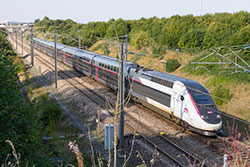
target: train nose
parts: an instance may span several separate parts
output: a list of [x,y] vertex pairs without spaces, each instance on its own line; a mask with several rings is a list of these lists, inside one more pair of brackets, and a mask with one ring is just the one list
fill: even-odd
[[204,110],[200,110],[202,121],[203,119],[206,123],[213,124],[217,124],[221,122],[221,117],[219,113],[215,111],[208,110],[202,109]]
[[208,123],[212,121],[206,121],[206,119],[203,119],[202,123],[201,124],[202,129],[209,131],[217,131],[221,129],[222,125],[222,121],[220,115],[218,116],[217,114],[218,118],[217,117],[215,122],[214,120],[213,123]]

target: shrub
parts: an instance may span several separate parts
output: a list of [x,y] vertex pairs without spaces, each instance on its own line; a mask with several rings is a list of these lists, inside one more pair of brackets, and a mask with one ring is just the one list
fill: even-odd
[[53,131],[56,124],[60,119],[62,114],[62,112],[60,106],[54,101],[56,100],[50,99],[48,95],[42,95],[42,97],[41,95],[37,101],[37,108],[39,108],[40,112],[41,115],[40,115],[39,119],[41,123],[42,128],[45,129],[50,133]]
[[214,96],[215,102],[218,106],[220,106],[227,103],[227,100],[230,100],[230,96],[231,97],[229,88],[225,88],[224,86],[220,84],[221,85],[217,85],[213,92],[213,94],[215,97]]
[[168,59],[165,65],[165,68],[166,72],[173,72],[178,68],[179,68],[181,64],[179,63],[177,59]]
[[[161,46],[157,47],[153,46],[151,49],[154,56],[154,57],[158,57],[163,55],[164,53],[165,55],[165,51],[166,49]],[[158,56],[155,56],[156,55]]]
[[[20,153],[23,166],[27,164],[31,166],[34,164],[38,164],[38,166],[43,166],[45,158],[43,152],[43,147],[41,144],[41,140],[39,136],[39,128],[37,123],[36,114],[36,110],[33,104],[25,101],[24,97],[21,91],[21,86],[17,84],[17,77],[18,69],[14,63],[14,56],[5,54],[0,52],[0,116],[0,130],[0,162],[5,162],[7,154],[11,153],[11,147],[4,141],[11,140],[15,146],[18,153]],[[12,157],[8,157],[8,162],[13,162],[14,159]]]
[[134,37],[131,42],[133,46],[134,46],[138,49],[142,49],[140,48],[145,47],[149,46],[152,42],[152,40],[150,36],[147,32],[143,31],[141,31],[137,33],[134,35]]

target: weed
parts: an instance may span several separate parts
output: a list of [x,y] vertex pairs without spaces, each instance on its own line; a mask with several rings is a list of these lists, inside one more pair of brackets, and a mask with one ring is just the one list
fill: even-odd
[[[231,97],[229,88],[224,87],[224,86],[220,84],[218,85],[217,85],[213,92],[213,94],[215,97],[214,96],[215,102],[218,106],[220,106],[227,103],[227,101],[226,100],[230,100]],[[221,99],[225,99],[225,100],[223,100]]]
[[165,71],[168,72],[173,72],[178,68],[179,68],[181,64],[179,62],[177,59],[168,59],[165,65]]

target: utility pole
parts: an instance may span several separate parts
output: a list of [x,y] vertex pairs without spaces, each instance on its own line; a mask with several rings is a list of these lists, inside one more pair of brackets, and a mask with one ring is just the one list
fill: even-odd
[[[46,39],[48,42],[48,34],[46,32]],[[46,54],[48,54],[47,51],[48,53],[47,48],[47,46],[46,49]]]
[[34,55],[33,42],[33,28],[31,28],[30,41],[30,47],[31,51],[30,49],[31,55],[31,65],[34,66]]
[[21,35],[22,45],[22,56],[23,54],[23,31],[21,31]]
[[80,41],[81,43],[80,34],[80,30],[78,30],[78,39],[79,49],[81,48],[81,44]]
[[120,125],[119,123],[120,129],[119,127],[120,131],[119,137],[120,141],[119,144],[120,156],[123,156],[124,154],[124,82],[125,84],[124,79],[124,54],[123,56],[124,51],[123,46],[124,48],[123,44],[121,44],[121,48],[120,63],[120,83],[119,96],[120,94],[119,99],[119,103],[120,107],[119,105],[120,117]]
[[16,37],[16,51],[18,49],[17,38],[17,29],[16,31],[16,35],[15,33]]
[[55,59],[55,89],[57,89],[57,78],[58,80],[57,76],[58,78],[57,73],[57,45],[56,47],[57,39],[57,31],[54,36],[54,43],[55,57],[54,55]]
[[126,41],[126,51],[125,49],[126,53],[126,63],[128,60],[128,35],[125,35]]

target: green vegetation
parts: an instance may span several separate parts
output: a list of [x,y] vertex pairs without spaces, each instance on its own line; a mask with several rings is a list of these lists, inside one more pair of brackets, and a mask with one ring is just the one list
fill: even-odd
[[[39,127],[38,120],[36,116],[36,107],[33,103],[25,101],[25,99],[21,91],[21,86],[17,82],[17,74],[23,70],[24,70],[23,65],[17,64],[18,60],[17,56],[13,51],[10,45],[5,38],[4,34],[0,34],[0,56],[0,120],[1,124],[0,125],[0,146],[0,162],[5,162],[7,155],[12,153],[11,148],[6,142],[6,140],[10,140],[14,145],[17,151],[21,156],[21,163],[24,164],[34,165],[33,164],[45,165],[48,161],[45,155],[47,154],[42,154],[44,150],[41,144],[41,139],[39,133],[40,132]],[[14,158],[9,157],[8,162],[15,162]]]
[[180,67],[181,64],[179,63],[177,59],[168,59],[166,63],[165,64],[165,68],[166,72],[173,72],[179,67]]
[[45,95],[41,95],[36,101],[37,107],[39,111],[37,112],[40,113],[39,120],[40,121],[42,122],[41,127],[46,132],[49,134],[54,131],[56,123],[61,119],[61,116],[62,112],[60,107],[56,102],[54,99],[50,99],[47,94],[43,94]]
[[217,85],[213,92],[215,103],[219,106],[220,106],[227,103],[226,99],[227,100],[230,100],[230,92],[229,88],[224,87],[224,86],[220,84],[218,85]]
[[45,17],[41,20],[36,20],[35,23],[36,28],[42,32],[44,30],[51,32],[55,32],[56,29],[59,34],[65,35],[73,37],[75,41],[69,38],[60,38],[61,42],[68,45],[77,46],[78,30],[81,32],[81,45],[88,48],[100,39],[107,38],[111,38],[127,34],[129,34],[129,43],[138,49],[144,47],[153,46],[154,53],[156,48],[162,47],[166,49],[174,49],[178,48],[185,49],[203,49],[225,45],[235,45],[250,43],[250,13],[242,11],[233,14],[225,13],[207,14],[203,16],[196,16],[190,15],[182,16],[176,15],[169,18],[160,18],[154,17],[147,19],[143,18],[136,20],[111,19],[107,22],[90,22],[87,24],[79,24],[69,19],[67,20],[51,20],[47,17]]

